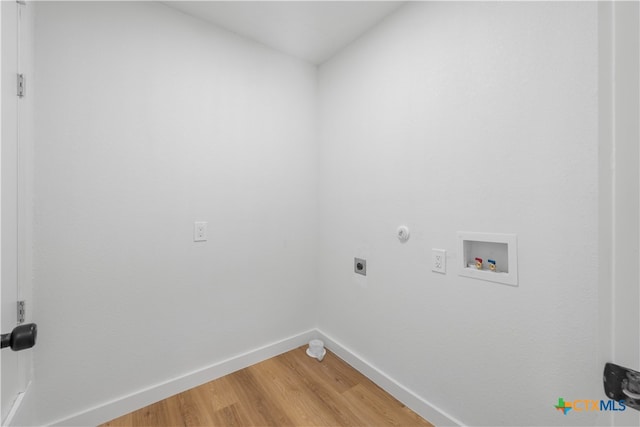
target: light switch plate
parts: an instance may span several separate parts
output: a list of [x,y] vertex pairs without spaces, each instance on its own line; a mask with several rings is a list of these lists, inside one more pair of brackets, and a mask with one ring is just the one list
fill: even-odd
[[440,249],[432,249],[432,271],[444,274],[446,273],[446,250]]

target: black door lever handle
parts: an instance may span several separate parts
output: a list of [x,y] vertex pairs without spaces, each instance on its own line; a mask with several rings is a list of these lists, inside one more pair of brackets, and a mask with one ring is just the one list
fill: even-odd
[[14,351],[24,350],[32,347],[36,344],[37,330],[37,324],[32,323],[16,326],[11,333],[1,335],[1,348],[9,347]]

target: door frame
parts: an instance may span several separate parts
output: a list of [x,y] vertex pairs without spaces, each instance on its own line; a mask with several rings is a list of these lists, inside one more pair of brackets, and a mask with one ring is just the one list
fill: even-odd
[[[599,195],[598,224],[599,239],[598,316],[599,360],[598,375],[594,375],[595,386],[600,390],[600,398],[604,398],[601,375],[605,362],[610,362],[640,371],[640,251],[640,22],[640,4],[636,2],[598,2],[599,83],[598,104],[599,110]],[[607,425],[640,425],[640,412],[630,410],[618,413],[600,412],[598,424]]]
[[[16,73],[24,73],[28,84],[33,68],[33,4],[19,3],[15,1],[1,1],[0,8],[0,19],[10,20],[15,19],[15,25],[0,26],[0,44],[16,46],[8,55],[4,51],[0,63],[0,70],[2,70],[2,83],[0,87],[0,96],[15,97],[16,102],[0,102],[0,148],[0,166],[11,164],[9,168],[0,168],[0,197],[3,202],[0,214],[0,221],[4,220],[4,234],[0,229],[1,248],[14,252],[13,256],[0,252],[0,273],[11,280],[2,280],[2,286],[15,286],[15,301],[4,301],[0,306],[10,312],[0,314],[16,320],[13,326],[17,323],[17,300],[25,300],[27,307],[25,322],[32,321],[32,251],[32,246],[33,142],[34,123],[33,98],[28,91],[24,98],[16,98]],[[33,370],[33,350],[16,353],[4,350],[0,356],[16,358],[16,377],[8,379],[16,384],[9,389],[16,391],[15,396],[2,401],[6,406],[2,408],[2,425],[26,420],[18,414],[30,388]],[[15,126],[10,138],[2,138],[2,130],[6,133],[8,125]],[[10,332],[11,326],[4,324],[2,332]],[[9,193],[2,193],[2,185],[10,187]],[[10,119],[14,123],[7,123],[6,116]],[[11,111],[2,110],[3,105]],[[3,152],[10,157],[1,157]],[[13,403],[7,408],[10,399]],[[2,381],[8,381],[5,375]]]

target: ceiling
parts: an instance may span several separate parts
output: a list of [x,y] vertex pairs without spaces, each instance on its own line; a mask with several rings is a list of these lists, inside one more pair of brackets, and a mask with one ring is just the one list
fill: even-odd
[[164,4],[188,14],[210,22],[220,27],[288,54],[318,65],[325,61],[394,11],[404,3],[403,1],[163,1]]

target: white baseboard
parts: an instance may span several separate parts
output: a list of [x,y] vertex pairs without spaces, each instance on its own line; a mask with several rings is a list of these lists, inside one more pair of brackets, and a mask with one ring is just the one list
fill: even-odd
[[399,383],[354,352],[320,330],[310,330],[227,359],[198,370],[96,406],[59,420],[50,424],[57,426],[75,426],[98,425],[138,409],[174,395],[296,348],[315,338],[321,338],[325,343],[326,347],[412,410],[437,426],[462,426],[462,423],[444,412]]
[[3,422],[2,426],[31,426],[38,425],[35,419],[35,416],[37,407],[33,381],[29,381],[24,392],[20,394],[7,418]]
[[77,426],[98,425],[151,404],[218,378],[291,350],[305,344],[310,340],[318,336],[316,330],[310,330],[227,359],[179,377],[164,382],[83,411],[50,424],[57,426]]
[[321,331],[317,331],[317,335],[323,340],[327,348],[358,371],[370,379],[381,388],[428,421],[437,426],[461,426],[464,424],[459,421],[425,400],[412,391],[396,381],[385,373],[345,346]]
[[2,422],[2,426],[6,426],[17,425],[15,421],[16,417],[16,414],[18,414],[25,396],[30,386],[27,386],[24,392],[20,392],[17,396],[10,409],[6,417]]

